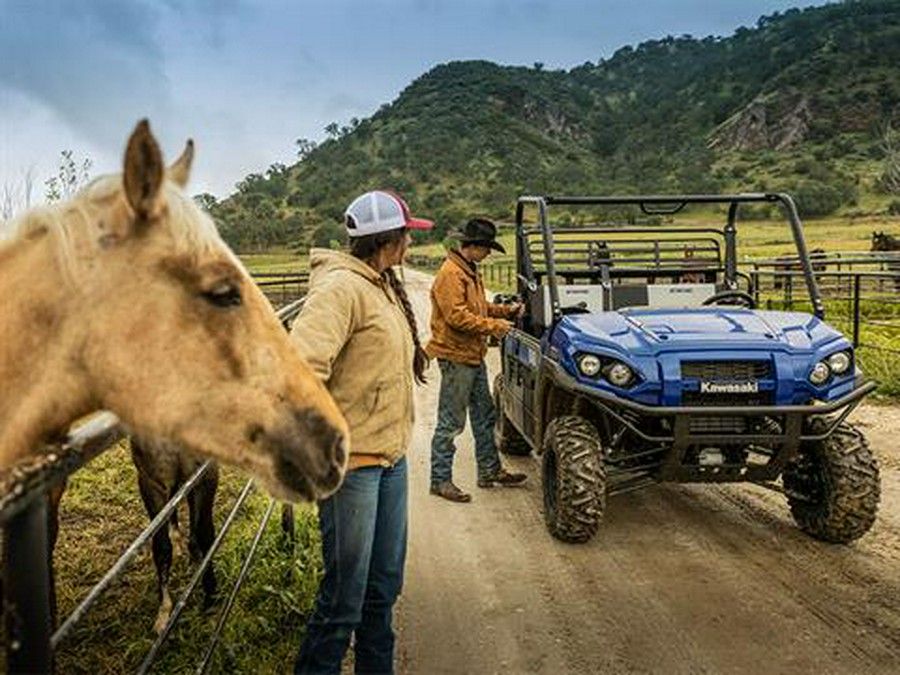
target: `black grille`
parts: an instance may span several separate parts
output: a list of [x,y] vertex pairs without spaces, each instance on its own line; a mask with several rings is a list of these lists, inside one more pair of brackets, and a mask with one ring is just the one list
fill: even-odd
[[760,392],[748,394],[732,393],[702,393],[698,391],[683,391],[682,396],[682,404],[686,406],[739,406],[743,407],[751,406],[773,405],[773,397],[771,392]]
[[692,417],[690,420],[690,432],[693,434],[742,434],[746,432],[748,423],[748,419],[743,417],[735,416],[727,416],[701,417]]
[[681,373],[683,378],[690,378],[711,381],[734,380],[758,380],[771,378],[771,361],[682,361],[681,366]]

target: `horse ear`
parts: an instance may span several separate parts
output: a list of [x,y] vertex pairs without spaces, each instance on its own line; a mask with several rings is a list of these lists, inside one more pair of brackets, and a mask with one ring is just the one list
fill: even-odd
[[167,175],[169,179],[176,183],[179,187],[183,188],[187,185],[190,175],[191,168],[194,155],[194,143],[192,139],[188,139],[185,149],[181,155],[167,170]]
[[157,214],[161,205],[161,190],[164,174],[164,166],[160,149],[150,130],[149,122],[145,119],[140,121],[129,139],[125,153],[123,179],[126,198],[140,221],[147,221]]

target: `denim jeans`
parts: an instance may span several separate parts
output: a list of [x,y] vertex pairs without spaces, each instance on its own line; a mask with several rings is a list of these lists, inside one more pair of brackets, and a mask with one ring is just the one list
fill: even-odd
[[479,477],[488,477],[500,470],[500,461],[493,435],[495,412],[488,383],[486,366],[483,361],[476,367],[439,358],[438,362],[441,372],[441,382],[436,426],[431,445],[431,486],[452,480],[452,467],[455,448],[453,441],[464,429],[467,409],[475,440],[475,453]]
[[318,505],[325,573],[319,589],[314,610],[308,623],[306,636],[295,662],[295,675],[338,674],[352,636],[355,632],[355,673],[360,674],[393,674],[394,635],[392,625],[392,608],[401,590],[407,545],[407,463],[405,457],[391,468],[367,467],[348,472],[339,491]]

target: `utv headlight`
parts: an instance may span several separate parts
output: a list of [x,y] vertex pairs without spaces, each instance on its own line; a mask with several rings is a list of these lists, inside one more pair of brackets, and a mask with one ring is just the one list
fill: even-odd
[[592,354],[584,354],[578,361],[578,366],[581,373],[588,377],[595,377],[601,371],[601,362],[600,358]]
[[845,351],[841,351],[833,354],[827,358],[827,363],[833,373],[837,375],[841,375],[847,372],[851,366],[852,360],[849,353]]
[[820,386],[826,382],[831,376],[831,370],[828,364],[824,360],[816,363],[809,376],[809,381],[816,386]]
[[612,384],[618,387],[627,387],[634,379],[634,374],[631,368],[625,364],[617,361],[610,365],[605,372],[606,379]]

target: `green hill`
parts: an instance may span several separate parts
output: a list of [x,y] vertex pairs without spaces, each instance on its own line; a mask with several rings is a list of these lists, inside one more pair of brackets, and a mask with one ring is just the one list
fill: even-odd
[[845,211],[875,212],[889,207],[900,150],[900,5],[900,0],[849,1],[762,17],[754,28],[739,28],[730,38],[669,37],[619,49],[611,58],[565,70],[501,66],[480,60],[439,65],[412,82],[397,98],[368,118],[326,128],[329,138],[316,147],[304,143],[301,160],[291,167],[274,166],[264,175],[251,175],[239,184],[237,193],[211,207],[228,241],[244,248],[287,243],[323,243],[340,236],[341,209],[361,190],[391,186],[407,198],[414,210],[434,217],[439,224],[436,240],[472,212],[509,219],[516,196],[525,193],[621,193],[781,189],[793,191],[807,217]]

